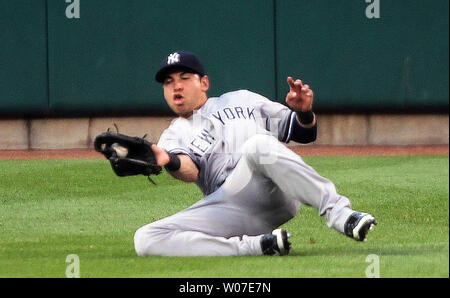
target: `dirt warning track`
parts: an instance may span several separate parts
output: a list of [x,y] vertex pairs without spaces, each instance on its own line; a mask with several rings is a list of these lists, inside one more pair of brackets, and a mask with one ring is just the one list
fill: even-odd
[[[449,145],[409,146],[324,146],[320,145],[314,146],[306,145],[308,146],[293,146],[289,148],[301,156],[372,156],[376,155],[381,156],[406,155],[449,155]],[[0,151],[0,159],[6,160],[13,159],[59,159],[82,158],[92,159],[93,158],[104,158],[101,154],[92,149],[67,149],[65,150],[8,150]]]

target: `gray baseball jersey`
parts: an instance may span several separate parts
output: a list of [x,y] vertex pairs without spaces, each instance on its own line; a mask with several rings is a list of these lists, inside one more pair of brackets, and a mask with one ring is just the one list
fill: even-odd
[[180,153],[189,155],[199,169],[199,179],[197,184],[205,195],[212,193],[220,186],[234,169],[241,156],[240,149],[245,141],[255,134],[271,134],[281,141],[289,141],[289,129],[293,119],[291,110],[282,104],[270,100],[258,94],[245,90],[226,93],[219,97],[209,98],[205,104],[188,119],[178,118],[161,135],[158,146],[172,153]]

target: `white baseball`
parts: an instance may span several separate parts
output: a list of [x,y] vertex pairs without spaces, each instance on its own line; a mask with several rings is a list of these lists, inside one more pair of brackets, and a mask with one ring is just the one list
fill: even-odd
[[116,151],[117,155],[118,156],[122,158],[126,157],[128,153],[128,149],[122,146],[117,143],[115,143],[110,146]]

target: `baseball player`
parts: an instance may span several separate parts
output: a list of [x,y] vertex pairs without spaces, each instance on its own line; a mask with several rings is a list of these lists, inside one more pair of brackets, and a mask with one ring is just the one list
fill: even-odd
[[302,204],[317,208],[319,215],[324,217],[329,227],[358,241],[365,241],[367,232],[377,223],[372,215],[354,211],[348,198],[339,194],[331,181],[321,176],[300,157],[283,144],[292,141],[307,143],[315,141],[317,132],[317,119],[312,110],[314,93],[309,86],[300,80],[287,77],[289,90],[286,96],[286,106],[247,90],[239,90],[208,98],[207,93],[210,83],[200,60],[192,53],[179,51],[170,54],[164,60],[155,78],[162,86],[167,104],[178,116],[162,134],[157,145],[152,145],[158,165],[165,167],[173,177],[188,182],[195,182],[204,194],[202,199],[187,209],[168,217],[148,224],[138,229],[134,235],[135,250],[139,256],[226,256],[249,255],[286,255],[290,251],[289,233],[278,227],[296,215]]

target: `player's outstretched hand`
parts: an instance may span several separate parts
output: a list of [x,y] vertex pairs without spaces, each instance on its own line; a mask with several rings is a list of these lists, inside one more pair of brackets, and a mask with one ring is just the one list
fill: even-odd
[[305,84],[299,79],[294,80],[290,75],[287,79],[287,83],[289,84],[290,89],[286,96],[286,102],[290,108],[295,111],[302,112],[306,112],[312,109],[313,100],[314,92],[310,89],[309,85]]
[[169,154],[165,150],[160,148],[154,144],[152,144],[151,148],[153,151],[155,155],[157,163],[160,166],[164,166],[168,164],[170,160]]

